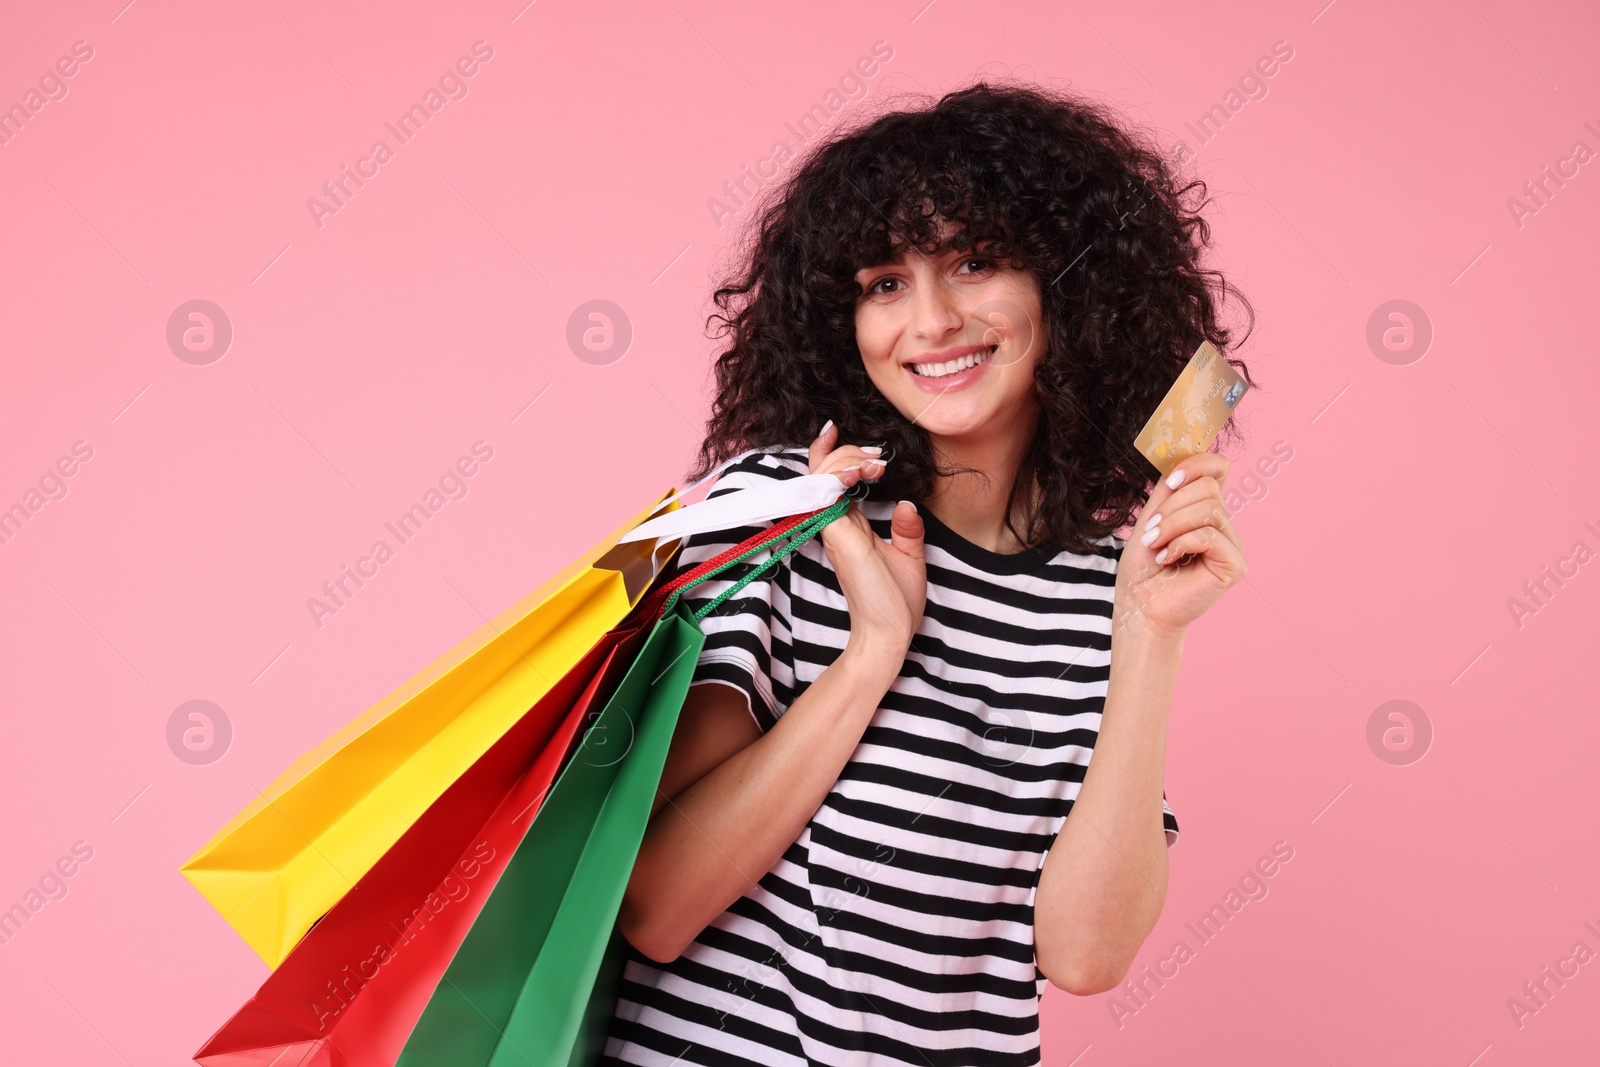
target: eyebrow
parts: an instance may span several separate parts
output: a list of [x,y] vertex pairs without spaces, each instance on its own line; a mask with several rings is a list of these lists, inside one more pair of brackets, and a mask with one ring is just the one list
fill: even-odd
[[[929,254],[930,258],[935,258],[957,251],[964,256],[994,258],[994,253],[986,250],[980,246],[995,239],[985,238],[979,241],[971,248],[964,250],[958,249],[953,241],[946,241]],[[858,267],[856,273],[904,264],[907,252],[911,250],[907,246],[887,260]]]
[[[858,271],[894,265],[902,265],[905,261],[907,253],[912,250],[907,246],[902,248],[888,259],[859,267]],[[953,242],[945,242],[929,254],[930,258],[936,257],[960,250],[956,248]],[[978,254],[975,248],[964,254]]]

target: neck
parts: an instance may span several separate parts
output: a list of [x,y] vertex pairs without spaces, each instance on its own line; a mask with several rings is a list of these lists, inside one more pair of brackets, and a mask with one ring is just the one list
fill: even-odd
[[[938,478],[926,504],[938,520],[965,539],[992,552],[1011,555],[1027,548],[1007,524],[1007,505],[1021,462],[1033,439],[1038,420],[1037,416],[1016,422],[1003,433],[932,438],[933,449],[943,462],[973,469],[974,473],[961,473]],[[1012,516],[1018,529],[1025,531],[1029,494],[1023,493]]]

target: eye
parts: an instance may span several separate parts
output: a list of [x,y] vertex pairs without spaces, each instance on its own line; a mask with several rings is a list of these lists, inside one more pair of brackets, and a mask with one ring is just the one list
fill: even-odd
[[977,255],[964,257],[961,261],[961,266],[966,267],[975,264],[979,265],[978,269],[972,273],[980,272],[985,269],[994,267],[994,261],[985,257]]
[[897,283],[901,280],[891,275],[881,277],[870,284],[865,291],[865,295],[874,295],[886,293],[887,291],[879,288],[887,283]]

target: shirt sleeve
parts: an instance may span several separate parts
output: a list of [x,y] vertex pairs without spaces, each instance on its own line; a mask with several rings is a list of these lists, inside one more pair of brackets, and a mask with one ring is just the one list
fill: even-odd
[[[792,685],[792,640],[788,620],[789,558],[785,558],[743,587],[698,621],[706,639],[690,683],[716,683],[731,686],[744,694],[753,717],[763,734],[772,727],[786,708]],[[805,472],[805,466],[786,455],[753,455],[726,469],[707,499],[755,484],[760,479],[793,477]],[[678,571],[686,571],[774,524],[770,521],[744,527],[687,535],[678,556]],[[770,551],[764,550],[687,590],[681,598],[691,610],[699,610],[770,559]]]

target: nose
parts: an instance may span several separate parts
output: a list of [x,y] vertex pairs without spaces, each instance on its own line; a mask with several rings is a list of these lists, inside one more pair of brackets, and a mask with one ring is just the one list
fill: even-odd
[[912,327],[918,338],[927,341],[938,341],[954,330],[961,328],[965,321],[965,316],[958,302],[958,296],[942,278],[932,277],[914,287],[911,303]]

